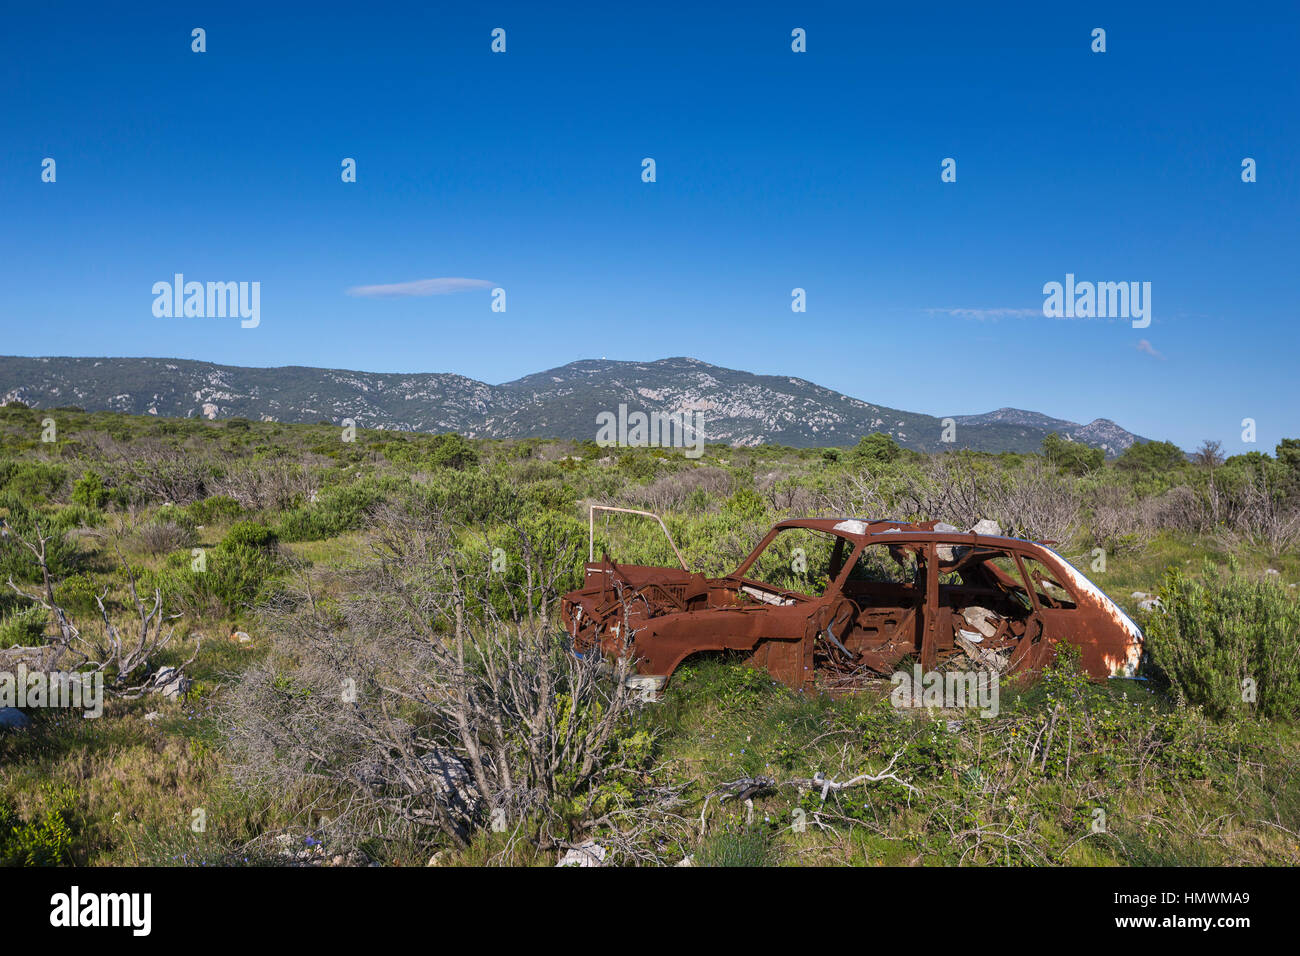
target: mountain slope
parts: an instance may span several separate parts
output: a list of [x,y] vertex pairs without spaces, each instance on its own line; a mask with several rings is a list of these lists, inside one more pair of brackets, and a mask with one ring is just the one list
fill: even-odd
[[979,415],[955,416],[956,442],[942,443],[942,419],[858,400],[799,378],[757,375],[680,357],[642,363],[586,359],[495,386],[450,373],[395,374],[299,367],[247,368],[176,359],[132,358],[0,357],[0,403],[18,401],[37,408],[68,406],[171,417],[245,418],[300,422],[354,420],[359,426],[434,432],[458,431],[470,437],[534,437],[595,438],[597,415],[627,405],[629,411],[701,413],[707,441],[744,445],[777,443],[801,447],[849,445],[870,432],[885,431],[905,447],[930,451],[963,446],[985,451],[1037,451],[1049,430],[1115,454],[1141,439],[1105,418],[1083,425],[1024,410],[1003,409]]
[[1054,431],[1068,439],[1102,449],[1110,456],[1117,455],[1136,441],[1145,441],[1108,419],[1098,418],[1087,424],[1083,425],[1021,409],[1003,408],[988,413],[966,416],[954,416],[958,425],[984,426],[1003,425],[1025,429],[1029,432],[1045,434]]

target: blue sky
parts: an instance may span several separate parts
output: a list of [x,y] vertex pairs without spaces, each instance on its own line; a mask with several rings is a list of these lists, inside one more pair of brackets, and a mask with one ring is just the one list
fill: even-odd
[[[1300,7],[1193,4],[862,5],[858,4],[615,5],[493,4],[466,11],[419,5],[130,4],[11,5],[0,41],[0,354],[163,355],[245,365],[311,365],[383,371],[452,371],[494,383],[590,356],[644,361],[678,354],[760,373],[800,376],[871,402],[946,416],[1016,405],[1083,422],[1098,416],[1187,447],[1217,437],[1232,454],[1300,435],[1296,377],[1300,191],[1296,185]],[[1089,281],[1151,281],[1153,322],[1139,331],[1126,320],[1043,318],[1043,284],[1070,274]],[[261,326],[250,330],[227,318],[154,318],[152,285],[179,272],[194,280],[261,282]],[[347,289],[449,277],[478,279],[506,290],[507,312],[492,313],[488,288],[434,296],[349,296]],[[1242,418],[1257,419],[1259,444],[1241,443]],[[792,28],[807,30],[808,53],[790,52]],[[207,53],[191,53],[191,28],[207,30]],[[791,313],[792,288],[807,289],[807,313]],[[340,181],[342,158],[357,159],[357,183]],[[942,158],[957,159],[957,182],[940,182]],[[490,52],[492,28],[506,29],[507,53]],[[1092,28],[1107,29],[1105,54],[1090,52]],[[57,160],[57,183],[41,183],[41,160]],[[1241,160],[1257,160],[1258,182],[1241,182]],[[642,158],[656,159],[657,182],[641,182]]]

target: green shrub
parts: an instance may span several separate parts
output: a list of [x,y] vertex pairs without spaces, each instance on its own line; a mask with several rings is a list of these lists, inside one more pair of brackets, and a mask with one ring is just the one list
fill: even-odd
[[101,476],[93,470],[86,470],[82,477],[74,483],[71,495],[72,503],[91,509],[101,509],[107,505],[110,496]]
[[286,512],[275,529],[282,540],[290,541],[319,540],[329,538],[363,526],[368,512],[380,499],[379,491],[368,485],[352,485],[323,492],[316,503]]
[[0,489],[14,494],[29,503],[35,504],[57,495],[63,488],[67,478],[67,470],[64,466],[37,462],[0,461]]
[[1082,443],[1061,437],[1057,432],[1051,432],[1042,440],[1042,452],[1049,462],[1064,471],[1081,475],[1100,468],[1104,461],[1104,451],[1099,448],[1093,448]]
[[73,808],[74,798],[70,792],[57,792],[52,787],[46,789],[49,795],[48,806],[38,817],[24,821],[9,800],[0,797],[0,866],[55,866],[70,863],[74,835],[68,820]]
[[441,468],[460,470],[471,468],[479,463],[479,455],[474,445],[458,433],[452,432],[437,435],[415,437],[395,436],[388,440],[373,443],[370,447],[380,452],[389,460],[395,463],[422,469]]
[[1187,456],[1178,446],[1166,441],[1150,441],[1133,444],[1123,451],[1116,461],[1116,466],[1121,469],[1131,471],[1154,471],[1159,472],[1177,470],[1187,463]]
[[153,525],[166,526],[171,525],[192,530],[198,524],[189,508],[179,507],[173,504],[165,504],[156,510],[150,519]]
[[882,464],[894,461],[900,457],[902,450],[892,437],[886,433],[876,432],[861,438],[858,444],[852,450],[850,454],[853,461],[860,464]]
[[433,466],[459,470],[471,467],[478,463],[478,455],[474,447],[462,436],[457,433],[448,433],[434,436],[428,460]]
[[274,548],[278,539],[274,530],[258,522],[243,521],[235,523],[231,526],[222,542],[221,547],[231,550],[243,548],[259,549],[264,550]]
[[[1159,595],[1165,611],[1154,615],[1146,626],[1147,643],[1154,665],[1189,703],[1201,705],[1214,716],[1256,712],[1270,718],[1300,719],[1300,599],[1278,582],[1248,577],[1230,563],[1225,572],[1206,562],[1203,582],[1193,581],[1176,568],[1169,571]],[[1253,681],[1254,701],[1249,693]]]
[[624,452],[618,456],[617,462],[619,470],[632,480],[641,481],[648,481],[655,477],[658,467],[656,458],[644,451],[633,449]]
[[233,615],[261,601],[267,583],[281,568],[277,536],[272,529],[254,522],[236,522],[221,543],[196,558],[189,552],[172,553],[160,571],[144,573],[148,587],[161,590],[168,604],[198,615]]
[[56,601],[71,615],[99,615],[95,598],[105,590],[89,573],[81,572],[63,579],[54,585]]
[[481,525],[512,520],[520,514],[522,505],[519,493],[506,476],[496,473],[438,469],[417,492],[428,504],[442,512],[448,523],[464,525]]
[[738,520],[761,523],[766,520],[767,512],[767,502],[758,492],[748,487],[741,487],[724,503],[723,511]]
[[76,544],[67,533],[81,524],[82,515],[79,508],[59,509],[52,513],[42,512],[13,490],[0,491],[0,514],[10,526],[11,536],[0,539],[0,583],[12,576],[16,582],[36,583],[40,580],[39,567],[31,552],[19,542],[18,537],[35,544],[38,532],[51,536],[46,546],[46,561],[52,575],[57,579],[76,571],[82,561]]
[[193,502],[184,508],[194,523],[200,525],[208,525],[239,517],[243,512],[243,508],[234,498],[217,495]]
[[44,644],[45,629],[48,622],[48,613],[44,608],[37,605],[32,605],[11,612],[0,621],[0,647],[7,648],[15,645],[36,647]]

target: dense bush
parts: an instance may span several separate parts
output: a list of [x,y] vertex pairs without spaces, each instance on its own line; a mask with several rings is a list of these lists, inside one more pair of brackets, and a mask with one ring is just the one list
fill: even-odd
[[71,502],[92,509],[101,509],[108,503],[110,494],[104,483],[103,479],[96,471],[88,470],[74,483],[71,495]]
[[391,462],[423,469],[435,468],[446,468],[460,470],[473,467],[479,463],[479,455],[474,445],[456,432],[428,436],[404,437],[390,440],[382,444],[382,452]]
[[48,612],[37,604],[15,610],[0,620],[0,648],[15,646],[41,646],[44,642],[44,634],[48,619]]
[[189,504],[185,509],[195,523],[202,525],[214,524],[222,521],[235,519],[243,513],[243,508],[234,498],[222,495],[215,495]]
[[1217,716],[1257,712],[1271,718],[1300,719],[1300,598],[1278,582],[1246,576],[1231,565],[1225,572],[1206,563],[1203,580],[1195,581],[1176,568],[1168,571],[1160,596],[1166,611],[1153,615],[1145,630],[1152,659],[1177,693]]
[[22,462],[10,460],[0,462],[0,490],[12,493],[30,504],[34,504],[54,497],[63,489],[67,479],[67,469],[61,465],[30,461]]
[[382,499],[380,493],[374,485],[352,485],[331,489],[321,494],[316,502],[285,513],[275,530],[281,539],[287,541],[319,540],[332,537],[363,526],[369,510]]
[[496,472],[478,472],[444,469],[433,473],[427,483],[420,486],[416,495],[444,514],[451,523],[479,526],[510,520],[518,516],[524,506],[519,493],[506,476]]
[[0,539],[0,583],[12,576],[16,582],[38,582],[40,578],[39,568],[31,552],[19,542],[19,538],[35,543],[39,534],[50,535],[46,547],[46,560],[52,575],[58,578],[75,572],[81,564],[81,558],[75,542],[68,533],[80,525],[84,516],[75,509],[58,509],[47,512],[38,510],[19,494],[11,490],[0,492],[0,518],[4,518],[9,527],[9,535]]
[[1088,446],[1062,437],[1055,432],[1050,432],[1042,442],[1042,452],[1049,462],[1066,471],[1076,474],[1083,474],[1101,467],[1104,460],[1104,453],[1101,449]]
[[146,577],[151,586],[160,588],[169,603],[199,615],[238,615],[250,609],[264,594],[266,585],[281,567],[277,536],[272,529],[254,522],[236,522],[218,545],[196,557],[187,552],[173,553],[161,571]]
[[243,521],[236,523],[229,528],[221,546],[229,550],[245,549],[268,550],[274,548],[278,541],[278,537],[273,529],[257,522]]
[[1116,462],[1117,468],[1133,471],[1148,471],[1165,472],[1175,470],[1188,462],[1185,453],[1177,446],[1172,443],[1163,441],[1138,442],[1125,449]]
[[856,462],[866,464],[882,464],[897,460],[902,455],[902,448],[887,434],[878,432],[862,437],[857,446],[853,449],[850,457]]

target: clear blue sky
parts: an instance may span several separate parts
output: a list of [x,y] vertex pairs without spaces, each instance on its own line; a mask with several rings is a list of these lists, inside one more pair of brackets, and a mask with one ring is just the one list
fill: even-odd
[[[640,360],[682,355],[761,373],[797,375],[872,402],[946,416],[1015,405],[1082,422],[1099,416],[1189,448],[1211,436],[1234,454],[1300,435],[1297,312],[1300,6],[1221,4],[815,4],[795,3],[570,5],[314,4],[268,12],[269,4],[9,4],[0,44],[0,353],[171,356],[245,365],[312,365],[383,371],[452,371],[495,383],[588,356]],[[261,282],[261,327],[246,330],[230,319],[155,319],[151,286],[177,272],[197,280]],[[1153,324],[1139,331],[1124,320],[1042,318],[1044,282],[1078,279],[1152,282]],[[489,291],[381,298],[348,296],[348,288],[447,277],[478,278],[507,289],[507,313],[491,312]],[[1241,418],[1258,420],[1259,445],[1241,444]],[[358,183],[340,182],[342,157],[358,160]],[[791,288],[807,289],[808,313],[790,312]],[[507,53],[489,52],[492,28],[507,29]],[[792,28],[807,29],[808,53],[790,52]],[[940,183],[942,158],[957,159],[957,183]],[[191,28],[207,29],[207,53],[191,53]],[[1090,52],[1092,28],[1107,29],[1107,53]],[[57,159],[57,183],[39,181],[45,156]],[[656,159],[657,183],[641,182],[641,159]],[[1258,182],[1241,182],[1241,160],[1257,160]]]

